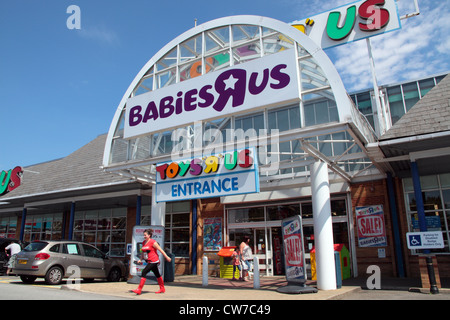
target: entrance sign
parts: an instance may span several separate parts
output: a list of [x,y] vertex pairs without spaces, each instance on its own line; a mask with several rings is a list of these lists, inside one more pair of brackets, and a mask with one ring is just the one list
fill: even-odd
[[156,201],[160,202],[175,201],[193,199],[224,196],[259,192],[259,176],[257,160],[255,148],[248,148],[205,157],[190,159],[174,162],[157,164],[156,169]]
[[437,249],[444,248],[444,243],[443,236],[441,231],[437,231],[433,232],[407,232],[407,245],[409,249]]
[[318,45],[323,49],[329,48],[381,34],[391,31],[400,29],[401,25],[397,7],[396,0],[361,0],[337,8],[305,19],[293,22],[290,24],[306,34]]
[[[143,261],[143,264],[139,265],[136,262],[141,259],[141,252],[142,244],[144,240],[144,231],[148,229],[152,229],[153,231],[152,239],[154,239],[159,244],[161,248],[164,248],[164,236],[165,234],[163,226],[134,226],[132,236],[132,250],[130,258],[130,275],[138,277],[142,275],[141,274],[147,263]],[[160,263],[158,267],[159,271],[162,276],[164,275],[164,271],[163,264],[165,260],[162,254],[158,251]],[[147,275],[147,278],[151,278],[156,279],[152,272]]]
[[299,91],[296,62],[294,49],[290,49],[281,52],[207,74],[127,99],[124,132],[124,138],[131,138],[192,123],[196,121],[210,120],[223,117],[242,112],[247,112],[260,107],[267,107],[275,104],[299,101]]
[[298,282],[302,284],[306,282],[305,261],[302,222],[300,214],[283,220],[282,221],[282,231],[284,252],[285,268],[287,281],[291,283]]
[[358,231],[358,235],[359,247],[374,247],[387,246],[386,233],[385,229],[384,214],[383,205],[374,205],[372,206],[356,207],[355,211]]

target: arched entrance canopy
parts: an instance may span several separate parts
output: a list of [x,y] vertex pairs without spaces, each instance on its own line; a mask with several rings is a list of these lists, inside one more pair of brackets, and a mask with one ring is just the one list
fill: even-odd
[[[261,188],[282,187],[287,188],[291,185],[309,184],[309,165],[317,158],[327,163],[334,173],[330,180],[342,180],[349,182],[368,174],[380,174],[379,170],[373,165],[366,152],[365,145],[375,140],[370,126],[352,103],[334,66],[322,49],[304,34],[290,25],[270,18],[255,16],[232,16],[207,22],[187,31],[170,42],[151,58],[133,80],[118,106],[109,130],[104,152],[103,170],[134,178],[144,183],[155,183],[155,163],[170,161],[177,140],[172,141],[172,134],[176,128],[167,123],[167,129],[128,139],[124,139],[125,115],[128,100],[143,94],[172,86],[209,73],[288,50],[292,50],[298,77],[299,102],[274,104],[257,110],[220,118],[212,118],[205,121],[185,124],[181,127],[191,140],[191,148],[203,149],[219,142],[226,147],[233,143],[220,134],[227,129],[256,129],[256,136],[247,135],[248,140],[257,140],[258,148],[265,148],[271,158],[270,165],[264,162],[260,166]],[[269,135],[272,130],[278,130],[276,147],[266,147],[274,142],[270,139],[261,139],[261,131]],[[200,143],[194,140],[199,131],[202,139]],[[273,170],[274,163],[278,169]]]

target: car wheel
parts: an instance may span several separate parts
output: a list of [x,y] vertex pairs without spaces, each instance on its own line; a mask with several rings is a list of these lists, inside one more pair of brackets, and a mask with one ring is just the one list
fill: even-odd
[[50,285],[57,285],[61,283],[63,276],[63,272],[61,268],[56,266],[49,269],[45,277],[45,282]]
[[20,278],[23,283],[30,284],[34,283],[34,281],[35,281],[37,277],[35,276],[29,276],[23,275],[21,276],[20,277]]
[[111,269],[107,278],[108,281],[113,282],[119,282],[121,279],[121,272],[119,268],[115,267]]

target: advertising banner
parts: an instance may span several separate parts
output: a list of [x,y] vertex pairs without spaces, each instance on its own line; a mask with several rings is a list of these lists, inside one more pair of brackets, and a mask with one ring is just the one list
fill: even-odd
[[358,235],[359,247],[378,247],[387,246],[386,234],[384,218],[384,211],[382,205],[375,205],[371,206],[355,207],[357,225],[358,231]]
[[131,138],[200,121],[215,119],[238,113],[247,112],[259,107],[265,107],[282,102],[299,101],[299,89],[297,75],[297,68],[294,49],[290,49],[282,52],[270,55],[234,66],[211,72],[201,76],[129,98],[127,102],[124,131],[124,138]]
[[296,215],[282,220],[282,230],[284,253],[286,278],[289,283],[296,282],[303,284],[306,280],[305,260],[303,238],[302,220],[300,215]]
[[[163,226],[134,226],[133,230],[132,239],[132,250],[130,258],[130,275],[139,277],[146,265],[146,262],[140,265],[135,262],[141,259],[141,250],[144,239],[144,231],[148,229],[152,229],[153,231],[152,239],[156,240],[160,247],[164,249],[164,239],[165,231]],[[164,274],[164,262],[165,260],[162,254],[158,250],[159,261],[160,259],[160,264],[158,268],[162,277]],[[146,277],[156,281],[155,275],[151,272]]]
[[219,251],[222,247],[222,218],[205,218],[203,224],[204,235],[203,238],[203,244],[204,250],[209,251]]
[[156,166],[157,175],[156,180],[156,202],[163,202],[224,196],[259,192],[259,176],[257,160],[255,149],[252,147],[210,156],[184,160],[167,163],[161,163]]

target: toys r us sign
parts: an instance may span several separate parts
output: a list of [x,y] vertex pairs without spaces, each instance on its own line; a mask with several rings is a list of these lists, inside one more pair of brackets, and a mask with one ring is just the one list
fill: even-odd
[[9,192],[10,192],[20,186],[23,174],[23,168],[19,166],[18,166],[13,169],[11,169],[7,171],[2,171],[0,175],[0,196],[2,196]]

